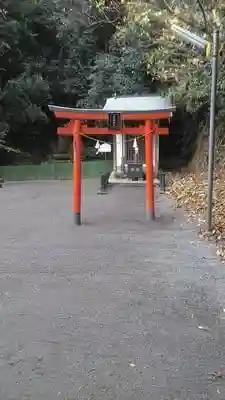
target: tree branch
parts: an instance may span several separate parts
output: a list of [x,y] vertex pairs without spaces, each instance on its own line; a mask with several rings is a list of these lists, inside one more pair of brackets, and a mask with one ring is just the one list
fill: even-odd
[[203,6],[202,0],[196,0],[196,2],[198,5],[202,13],[202,14],[204,21],[205,27],[205,31],[207,34],[208,30],[208,23],[206,13],[204,9],[204,4]]
[[[173,15],[182,22],[186,24],[187,25],[188,25],[193,28],[196,29],[196,25],[192,22],[189,20],[187,20],[179,15],[175,13],[175,12],[170,6],[167,1],[168,0],[163,0],[165,7],[170,14]],[[200,31],[204,32],[204,29],[198,26],[198,29],[200,29]]]

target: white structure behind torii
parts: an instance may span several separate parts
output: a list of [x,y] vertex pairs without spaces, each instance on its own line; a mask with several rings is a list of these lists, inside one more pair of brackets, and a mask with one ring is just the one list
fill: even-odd
[[[160,96],[154,95],[148,96],[130,96],[114,97],[107,99],[106,103],[103,109],[118,112],[122,110],[127,111],[135,112],[140,111],[157,111],[170,108],[171,106],[171,102],[169,98],[164,98]],[[127,151],[127,144],[126,135],[120,134],[119,133],[115,135],[114,141],[113,168],[114,172],[119,173],[123,173],[123,164],[126,157]],[[159,135],[154,135],[153,144],[154,148],[153,157],[153,164],[155,176],[157,176],[158,171],[159,159]]]

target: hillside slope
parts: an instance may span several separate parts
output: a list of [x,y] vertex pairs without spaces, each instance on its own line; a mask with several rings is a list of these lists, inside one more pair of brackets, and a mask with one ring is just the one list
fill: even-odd
[[208,189],[207,172],[207,148],[208,144],[206,140],[199,142],[198,150],[187,171],[173,177],[168,188],[168,194],[176,201],[176,207],[181,207],[187,212],[188,218],[195,222],[202,237],[215,241],[217,245],[217,255],[221,257],[221,260],[225,261],[225,184],[225,154],[224,145],[221,141],[217,144],[216,155],[216,162],[214,188],[213,199],[213,228],[212,232],[207,232],[206,225],[207,203],[207,193]]

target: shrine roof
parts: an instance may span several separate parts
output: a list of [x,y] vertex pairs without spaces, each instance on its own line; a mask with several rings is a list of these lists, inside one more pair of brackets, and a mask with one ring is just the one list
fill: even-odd
[[108,110],[116,112],[116,111],[135,112],[149,112],[171,111],[171,112],[175,110],[175,108],[172,104],[169,98],[165,98],[161,96],[152,95],[150,96],[125,96],[108,98],[104,107],[103,106],[103,110]]

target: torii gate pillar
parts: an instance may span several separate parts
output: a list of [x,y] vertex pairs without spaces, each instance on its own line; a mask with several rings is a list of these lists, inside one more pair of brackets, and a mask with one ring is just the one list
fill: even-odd
[[81,178],[81,144],[80,125],[80,121],[78,120],[74,120],[73,125],[73,211],[76,225],[81,225],[81,189],[82,191],[81,183],[82,179]]
[[154,180],[153,157],[153,124],[151,120],[147,120],[145,123],[145,152],[146,174],[146,216],[147,220],[154,220],[155,218],[154,192]]

